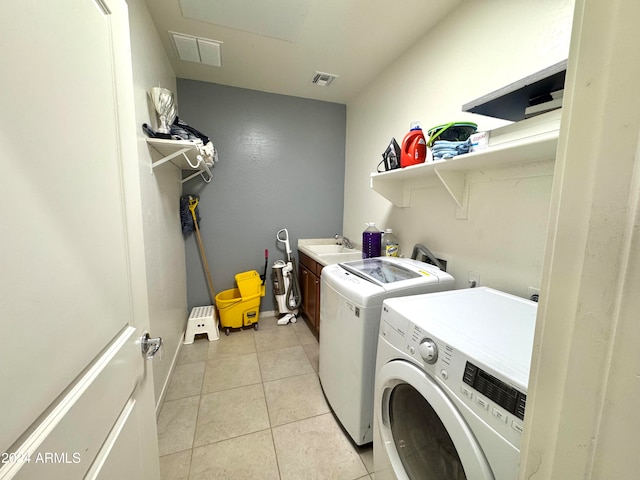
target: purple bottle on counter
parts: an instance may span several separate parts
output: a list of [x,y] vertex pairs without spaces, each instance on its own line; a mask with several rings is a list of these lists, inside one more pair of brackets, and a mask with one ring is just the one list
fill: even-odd
[[382,233],[376,228],[375,223],[366,223],[367,227],[362,235],[362,258],[366,258],[381,257],[381,245]]

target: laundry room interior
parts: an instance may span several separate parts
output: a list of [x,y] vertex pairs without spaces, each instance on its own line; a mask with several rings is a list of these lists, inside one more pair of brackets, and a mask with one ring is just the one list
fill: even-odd
[[[129,27],[138,174],[149,334],[161,338],[149,358],[156,420],[158,472],[162,480],[244,478],[392,479],[629,478],[640,469],[640,458],[631,454],[634,420],[622,413],[640,399],[640,386],[629,364],[637,365],[634,288],[639,285],[637,221],[640,175],[636,172],[640,100],[626,100],[640,74],[632,59],[640,47],[623,49],[640,8],[629,0],[615,0],[609,8],[586,0],[472,1],[343,2],[275,0],[259,8],[250,1],[127,0]],[[394,418],[415,425],[433,420],[404,414],[422,408],[424,401],[439,416],[447,439],[390,427]],[[515,116],[497,101],[537,84],[544,84],[548,112],[524,102]],[[418,124],[424,140],[406,165],[406,139]],[[436,140],[471,150],[434,160]],[[446,138],[458,125],[474,125],[464,138]],[[218,67],[202,61],[204,45],[211,47]],[[627,161],[608,170],[608,151]],[[362,8],[376,12],[361,15],[374,27],[356,28]],[[402,382],[416,388],[416,393],[391,393]],[[389,39],[406,21],[411,33]],[[177,137],[178,118],[191,137]],[[192,46],[197,58],[178,58]],[[434,383],[433,394],[415,385]],[[414,363],[406,377],[397,368]],[[216,7],[229,15],[217,21]],[[386,63],[368,61],[378,54]],[[377,241],[377,253],[366,252]]]
[[[478,285],[490,286],[526,298],[530,288],[540,289],[553,177],[553,162],[547,159],[532,165],[472,171],[468,174],[468,218],[457,219],[456,204],[445,188],[434,179],[411,191],[410,206],[399,208],[370,187],[371,178],[392,136],[400,143],[413,121],[419,121],[424,130],[451,121],[475,120],[480,131],[489,131],[512,122],[461,112],[461,105],[567,59],[574,2],[539,5],[485,6],[468,2],[460,4],[357,93],[343,103],[314,100],[171,76],[170,69],[164,78],[150,68],[134,67],[149,85],[162,84],[175,91],[178,116],[212,138],[220,159],[213,169],[213,180],[207,184],[198,177],[183,184],[183,193],[200,196],[201,231],[210,261],[214,285],[220,290],[234,287],[235,273],[256,269],[261,274],[265,249],[269,249],[271,262],[285,256],[275,239],[275,232],[286,226],[294,249],[298,239],[332,238],[339,233],[359,245],[366,222],[375,222],[379,229],[392,228],[398,238],[401,254],[409,258],[414,244],[423,244],[448,262],[448,271],[455,279],[455,288],[469,287],[469,274],[479,277]],[[187,308],[211,303],[197,245],[193,237],[186,240]],[[260,310],[276,311],[269,282]],[[146,179],[165,203],[167,194],[153,177]],[[166,283],[163,304],[177,290],[170,287],[171,278],[162,277],[160,281]],[[179,243],[179,234],[167,219],[161,223]],[[175,253],[166,256],[159,252],[152,257],[168,262]],[[182,332],[178,329],[172,335],[174,344]],[[155,154],[144,144],[142,154]],[[331,86],[314,88],[336,88],[340,77]],[[169,316],[169,311],[163,307],[161,316]],[[503,40],[522,37],[517,43]],[[482,31],[501,33],[483,36]],[[166,238],[156,231],[153,238]],[[158,33],[164,43],[164,31]]]

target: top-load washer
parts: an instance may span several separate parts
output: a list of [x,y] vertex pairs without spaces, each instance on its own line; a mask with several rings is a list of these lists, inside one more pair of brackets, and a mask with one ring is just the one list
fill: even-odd
[[514,480],[517,476],[537,309],[536,303],[485,287],[414,296],[403,300],[393,299],[384,301],[381,319],[376,368],[374,418],[374,459],[376,480],[400,479],[479,480]]
[[324,393],[335,415],[357,445],[363,445],[373,440],[373,401],[375,374],[375,362],[382,302],[387,298],[413,295],[439,291],[453,288],[454,277],[432,265],[417,260],[391,257],[379,257],[330,265],[323,269],[321,275],[321,296],[319,358],[319,375]]

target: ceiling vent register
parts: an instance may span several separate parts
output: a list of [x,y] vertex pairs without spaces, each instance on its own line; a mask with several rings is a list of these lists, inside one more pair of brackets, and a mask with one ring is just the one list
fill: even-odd
[[222,42],[175,32],[169,32],[175,46],[178,57],[180,60],[200,63],[208,65],[221,67],[221,46]]
[[324,87],[328,86],[339,76],[333,74],[316,71],[312,81],[313,84]]

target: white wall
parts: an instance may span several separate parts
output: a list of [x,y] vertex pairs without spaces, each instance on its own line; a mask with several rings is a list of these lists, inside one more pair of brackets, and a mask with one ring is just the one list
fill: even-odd
[[520,479],[638,479],[640,467],[637,443],[640,419],[636,409],[640,403],[639,350],[640,271],[640,97],[637,93],[640,76],[640,44],[639,40],[640,6],[636,0],[613,0],[605,3],[577,0],[561,129],[552,197],[551,218],[529,385]]
[[347,133],[344,232],[359,243],[365,221],[375,221],[379,227],[393,228],[399,239],[402,252],[409,257],[414,243],[423,243],[433,251],[451,255],[449,270],[456,278],[456,287],[466,287],[468,271],[480,272],[480,283],[526,297],[528,286],[540,287],[553,169],[548,165],[528,173],[506,169],[471,173],[470,182],[468,220],[456,220],[455,203],[439,184],[413,192],[411,207],[397,208],[369,187],[369,176],[375,169],[391,137],[401,142],[412,121],[420,120],[424,130],[449,121],[468,120],[476,122],[481,130],[489,130],[507,124],[505,121],[461,112],[462,105],[519,79],[567,58],[573,5],[573,0],[541,0],[530,2],[513,2],[505,0],[490,0],[481,2],[466,1],[412,47],[347,105]]
[[182,191],[180,170],[168,164],[154,170],[152,175],[150,169],[150,152],[141,129],[142,123],[156,124],[155,115],[148,99],[148,92],[151,87],[160,85],[171,90],[177,95],[175,75],[166,56],[146,6],[143,0],[128,0],[130,20],[138,145],[144,230],[150,317],[150,332],[152,336],[161,336],[164,342],[162,362],[157,355],[153,362],[156,403],[158,405],[168,380],[171,367],[181,342],[181,336],[185,329],[187,316],[185,252],[179,217],[179,199]]

